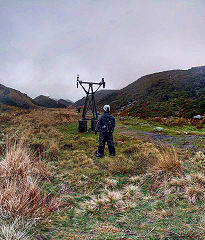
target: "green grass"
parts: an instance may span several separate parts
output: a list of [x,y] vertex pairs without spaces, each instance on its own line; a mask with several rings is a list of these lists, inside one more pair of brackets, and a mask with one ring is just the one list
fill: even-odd
[[[156,131],[156,127],[163,127],[164,129],[162,132],[162,133],[173,136],[176,135],[176,136],[180,135],[184,135],[185,132],[187,132],[191,135],[205,135],[205,124],[204,127],[201,129],[197,129],[196,126],[191,125],[175,126],[167,126],[159,122],[142,119],[135,117],[125,117],[123,118],[119,118],[118,132],[119,130],[120,132],[119,128],[123,126],[127,126],[127,130],[137,130],[151,132]],[[137,122],[142,124],[136,124]]]
[[[59,192],[62,184],[67,183],[67,193],[60,193],[64,205],[52,218],[50,222],[46,222],[38,226],[38,233],[43,236],[43,239],[103,239],[153,239],[191,239],[204,239],[205,235],[203,227],[205,227],[204,216],[204,202],[199,202],[195,205],[191,204],[182,195],[181,197],[176,194],[168,194],[165,196],[160,186],[155,186],[155,179],[146,176],[142,174],[139,175],[144,179],[140,184],[141,196],[135,202],[135,208],[120,210],[115,207],[103,208],[96,209],[94,212],[85,211],[83,207],[86,201],[105,192],[106,179],[110,178],[117,180],[117,185],[113,188],[117,191],[122,191],[129,183],[129,179],[134,175],[138,175],[135,171],[129,174],[113,174],[103,167],[101,159],[94,157],[94,153],[97,149],[98,143],[98,136],[91,133],[78,134],[78,122],[62,125],[58,129],[63,136],[63,140],[62,145],[72,143],[73,149],[67,149],[61,148],[59,158],[49,162],[50,169],[53,175],[53,180],[45,184],[44,188],[47,193],[54,195]],[[136,139],[131,137],[119,134],[119,129],[115,135],[116,142],[124,140],[124,144],[116,144],[117,154],[121,153],[126,147],[135,143]],[[147,131],[154,128],[142,125],[132,126],[137,121],[146,121],[134,118],[127,120],[129,125],[118,122],[118,126],[126,126],[130,129]],[[186,160],[183,164],[185,169],[184,174],[197,171]],[[76,162],[79,157],[81,159]]]

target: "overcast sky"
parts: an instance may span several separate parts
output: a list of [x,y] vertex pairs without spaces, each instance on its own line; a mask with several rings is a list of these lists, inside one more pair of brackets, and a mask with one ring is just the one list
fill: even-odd
[[120,89],[144,75],[165,70],[178,69],[187,69],[193,66],[205,65],[205,0],[0,0],[0,83],[19,90],[33,97],[43,94],[56,98],[62,98],[76,100],[84,95],[83,90],[76,88],[76,75],[79,73],[82,80],[99,82],[103,76],[107,84],[106,89]]

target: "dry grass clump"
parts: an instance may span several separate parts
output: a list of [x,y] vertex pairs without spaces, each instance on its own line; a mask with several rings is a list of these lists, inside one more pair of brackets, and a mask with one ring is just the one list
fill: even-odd
[[6,153],[5,155],[0,162],[0,175],[1,179],[5,178],[12,179],[26,176],[30,175],[31,176],[44,176],[44,177],[49,175],[48,171],[41,161],[41,159],[36,157],[32,155],[32,152],[28,149],[26,147],[22,142],[18,144],[15,142],[12,144],[7,144]]
[[92,159],[88,157],[85,151],[75,150],[77,151],[73,151],[73,155],[68,154],[68,160],[67,160],[70,167],[71,168],[82,168],[87,167],[91,168],[95,167],[95,165]]
[[111,188],[116,188],[118,183],[118,181],[114,179],[107,178],[106,181],[106,187]]
[[139,142],[139,143],[135,145],[136,151],[135,153],[130,156],[130,158],[134,161],[135,169],[138,173],[146,173],[150,166],[152,166],[156,159],[157,154],[159,154],[159,149],[153,143],[149,143]]
[[134,167],[134,161],[131,159],[123,155],[118,155],[114,158],[110,157],[105,157],[101,160],[101,164],[105,167],[112,173],[128,173],[133,171]]
[[105,189],[105,190],[102,194],[97,196],[98,197],[93,196],[90,200],[88,200],[82,204],[82,209],[89,213],[94,213],[98,211],[100,211],[105,208],[105,209],[109,208],[122,209],[124,206],[123,195],[120,191],[112,190]]
[[195,155],[191,160],[195,166],[199,168],[200,169],[205,170],[205,155],[202,151],[198,151]]
[[97,205],[95,201],[93,200],[87,200],[83,205],[84,210],[88,213],[92,213],[96,212],[97,208]]
[[125,195],[127,195],[129,197],[133,197],[137,195],[141,195],[140,188],[137,186],[131,185],[129,185],[125,187],[124,190]]
[[148,172],[154,174],[154,175],[167,174],[173,173],[180,172],[182,168],[176,149],[172,146],[168,146],[164,145],[157,146],[152,143],[142,143],[144,144],[135,145],[135,147],[136,151],[132,157],[135,161],[135,165],[139,164],[138,165],[139,170],[144,168],[144,171],[148,170]]
[[[121,153],[118,154],[115,158],[107,157],[103,158],[100,163],[112,173],[116,174],[117,173],[125,174],[126,173],[144,173],[148,172],[149,174],[156,175],[160,176],[161,174],[166,175],[172,175],[181,172],[182,168],[181,162],[179,159],[177,152],[175,148],[171,146],[157,146],[152,143],[144,143],[141,141],[136,144],[124,148]],[[140,181],[138,178],[132,181]]]
[[97,195],[99,196],[93,197],[94,202],[95,200],[96,205],[99,209],[104,207],[105,206],[107,202],[107,198],[105,194],[100,195],[102,196]]
[[24,219],[19,217],[12,219],[8,219],[4,217],[0,219],[0,240],[30,240],[31,238],[30,232],[35,222],[34,220],[24,220]]
[[123,149],[122,153],[127,155],[131,155],[135,153],[140,150],[140,145],[138,144],[134,144],[130,146],[129,146],[124,149]]
[[129,182],[133,183],[134,184],[139,184],[140,183],[142,179],[141,176],[133,176],[129,178]]
[[171,193],[180,192],[184,192],[187,184],[187,180],[184,178],[172,178],[171,180],[166,183],[166,186],[167,192]]
[[111,189],[107,187],[107,184],[103,190],[102,191],[100,195],[95,196],[91,196],[91,199],[86,201],[82,204],[82,210],[86,211],[88,213],[95,213],[106,209],[110,209],[119,211],[120,212],[129,210],[127,209],[132,209],[136,207],[136,202],[140,199],[142,198],[142,194],[140,190],[140,187],[133,185],[130,184],[119,190],[111,188]]
[[40,178],[47,176],[48,172],[39,159],[37,160],[32,158],[32,155],[26,147],[20,143],[19,144],[8,145],[7,149],[6,154],[0,163],[0,206],[2,210],[10,216],[19,216],[40,217],[47,216],[58,208],[58,204],[55,198],[50,199],[46,194],[42,194],[40,189],[38,186]]
[[59,149],[58,145],[55,141],[51,141],[53,142],[50,142],[49,147],[47,152],[50,154],[52,155],[50,156],[57,158],[59,154]]
[[180,173],[182,169],[182,165],[180,160],[179,160],[177,152],[175,148],[171,146],[161,146],[158,152],[156,152],[155,157],[155,161],[152,162],[152,166],[150,167],[149,172],[155,175],[163,174],[164,175],[169,175],[175,173]]
[[205,200],[205,188],[201,188],[201,187],[195,185],[195,186],[190,187],[186,188],[186,196],[189,201],[194,204],[195,204],[199,201],[201,200]]
[[191,184],[192,183],[198,184],[205,187],[205,175],[201,173],[197,172],[198,173],[190,174],[187,178]]
[[121,192],[117,191],[110,191],[108,190],[106,194],[107,202],[111,204],[113,206],[115,206],[118,202],[122,200],[123,196]]
[[0,191],[1,196],[0,199],[0,205],[4,211],[6,211],[10,216],[14,216],[37,217],[43,217],[49,215],[58,208],[58,203],[57,203],[55,198],[54,198],[50,200],[47,196],[48,195],[42,195],[36,183],[38,181],[32,182],[28,180],[26,181],[28,182],[23,182],[19,180],[18,180],[10,182],[5,185],[7,186],[2,187]]
[[192,203],[195,204],[199,201],[205,200],[205,175],[204,175],[200,173],[195,173],[197,174],[192,174],[188,175],[185,177],[177,178],[173,178],[166,182],[164,186],[164,190],[165,195],[168,193],[176,194],[180,194],[183,198],[185,198]]

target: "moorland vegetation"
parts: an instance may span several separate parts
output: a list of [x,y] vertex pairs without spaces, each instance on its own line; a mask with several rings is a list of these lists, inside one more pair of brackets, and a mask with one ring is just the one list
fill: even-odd
[[[117,126],[115,137],[117,153],[115,158],[109,157],[107,151],[104,159],[99,159],[94,156],[98,144],[96,135],[91,132],[79,134],[77,121],[79,117],[75,109],[44,109],[24,110],[13,108],[8,112],[4,112],[0,115],[1,129],[1,139],[0,150],[1,154],[0,169],[1,184],[0,211],[1,216],[0,239],[121,239],[205,239],[205,217],[204,213],[205,201],[205,158],[204,151],[191,151],[175,146],[154,142],[150,142],[121,133],[123,126],[133,128],[133,123],[141,120],[134,118],[130,120],[122,116],[117,118]],[[170,131],[176,131],[177,125],[158,119],[159,123]],[[204,124],[199,130],[195,124],[191,125],[192,130],[199,135],[204,131]],[[190,124],[181,118],[184,129],[189,128]],[[175,122],[180,120],[175,118]]]

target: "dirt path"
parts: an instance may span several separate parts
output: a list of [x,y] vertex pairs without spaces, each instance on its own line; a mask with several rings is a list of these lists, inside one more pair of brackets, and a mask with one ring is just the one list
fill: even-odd
[[151,142],[166,143],[176,145],[182,148],[189,149],[195,151],[204,151],[205,149],[205,136],[196,135],[178,136],[174,136],[166,135],[162,133],[150,132],[138,130],[125,130],[125,129],[119,132],[122,134],[129,135],[137,138],[143,140]]

